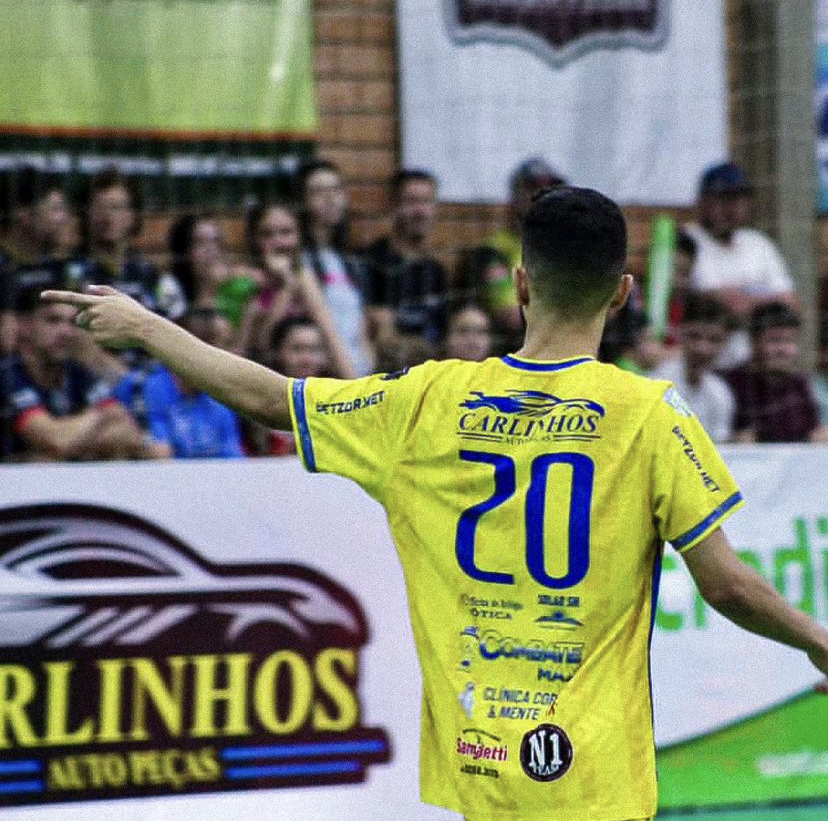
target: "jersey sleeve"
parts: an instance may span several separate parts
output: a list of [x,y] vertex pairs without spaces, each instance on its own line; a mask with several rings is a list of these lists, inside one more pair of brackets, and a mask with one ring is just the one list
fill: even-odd
[[653,438],[653,511],[659,539],[670,542],[679,553],[691,549],[720,525],[722,521],[743,505],[743,498],[735,481],[704,428],[674,387],[667,385],[663,395],[657,403],[650,421]]
[[334,473],[354,480],[376,499],[382,503],[387,480],[399,460],[408,421],[419,402],[428,364],[397,374],[376,375],[350,380],[316,378],[292,379],[290,385],[290,404],[292,425],[298,452],[306,469],[312,472]]

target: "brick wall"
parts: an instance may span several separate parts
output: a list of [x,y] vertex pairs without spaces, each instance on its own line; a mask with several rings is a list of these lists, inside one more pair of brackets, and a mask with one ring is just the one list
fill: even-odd
[[[316,39],[315,65],[320,113],[319,153],[339,163],[343,170],[352,196],[355,239],[359,242],[367,241],[387,230],[385,181],[399,167],[399,123],[394,5],[393,0],[314,0]],[[501,204],[452,204],[441,204],[436,242],[438,255],[451,267],[462,248],[477,244],[500,224],[505,212]],[[631,270],[643,272],[649,224],[654,209],[627,208],[631,240]],[[673,211],[684,220],[687,213]]]
[[[399,164],[399,123],[394,0],[313,0],[315,27],[315,73],[320,116],[318,153],[336,162],[342,169],[351,195],[355,243],[365,243],[388,229],[386,182]],[[754,20],[747,7],[763,6],[768,0],[727,0],[729,65],[728,82],[733,124],[731,140],[736,157],[752,171],[764,143],[757,140],[757,124],[766,108],[765,82],[759,90],[748,84],[758,61],[763,63],[762,39],[757,37],[752,45],[736,35]],[[436,243],[437,254],[452,268],[460,250],[479,242],[499,226],[505,213],[502,204],[469,204],[441,203]],[[650,221],[656,211],[666,210],[682,222],[693,216],[688,210],[632,206],[625,209],[630,227],[630,270],[638,275],[644,273]],[[159,260],[163,257],[168,215],[150,215],[141,241],[144,249]],[[224,220],[232,247],[241,247],[242,231],[238,217],[229,216]],[[822,229],[821,270],[828,277],[828,221]],[[764,191],[765,180],[760,178],[759,221],[763,222],[771,205]]]

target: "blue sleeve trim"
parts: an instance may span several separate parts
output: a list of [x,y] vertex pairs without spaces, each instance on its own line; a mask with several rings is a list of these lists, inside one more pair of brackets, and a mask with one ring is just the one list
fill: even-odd
[[293,400],[303,458],[308,472],[317,472],[315,458],[312,441],[307,419],[304,389],[305,379],[294,379],[292,387]]
[[697,525],[676,539],[671,541],[672,545],[677,551],[691,543],[713,525],[717,520],[721,518],[736,505],[742,501],[742,497],[741,493],[737,491]]

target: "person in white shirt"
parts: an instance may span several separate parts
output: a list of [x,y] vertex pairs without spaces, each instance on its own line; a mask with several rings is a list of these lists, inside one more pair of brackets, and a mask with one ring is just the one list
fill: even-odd
[[[726,306],[740,325],[744,326],[755,307],[768,302],[786,302],[795,308],[796,298],[793,282],[781,253],[772,240],[761,231],[748,227],[753,190],[743,170],[731,161],[709,167],[701,176],[697,206],[699,222],[686,225],[683,230],[696,242],[696,255],[690,274],[691,290],[716,298]],[[732,335],[717,365],[721,368],[731,367],[747,360],[751,351],[746,332],[738,331]]]
[[661,362],[649,375],[655,378],[668,380],[672,382],[697,416],[712,439],[717,442],[725,442],[732,439],[735,401],[732,391],[725,381],[713,372],[713,366],[727,341],[730,328],[730,315],[726,307],[719,301],[695,294],[688,299],[679,335],[681,356]]

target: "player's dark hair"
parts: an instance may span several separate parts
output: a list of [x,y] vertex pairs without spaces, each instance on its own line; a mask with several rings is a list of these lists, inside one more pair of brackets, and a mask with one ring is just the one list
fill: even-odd
[[718,300],[713,298],[695,294],[688,297],[685,303],[682,319],[683,323],[695,322],[720,325],[726,328],[732,328],[734,320],[730,312],[726,306]]
[[784,302],[772,302],[757,306],[750,315],[749,326],[751,336],[755,338],[765,331],[774,328],[798,328],[802,325],[799,315]]
[[529,277],[533,294],[542,304],[562,318],[583,319],[593,316],[606,307],[615,292],[626,262],[627,238],[625,219],[618,205],[605,196],[591,189],[562,186],[539,192],[522,220],[523,264]]
[[426,182],[432,185],[436,190],[437,184],[435,176],[429,172],[422,169],[402,169],[393,175],[389,183],[389,195],[390,201],[394,204],[399,203],[405,185],[410,182]]

